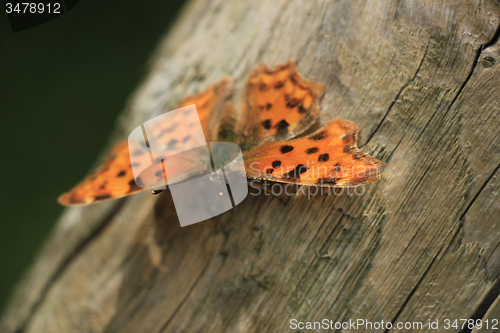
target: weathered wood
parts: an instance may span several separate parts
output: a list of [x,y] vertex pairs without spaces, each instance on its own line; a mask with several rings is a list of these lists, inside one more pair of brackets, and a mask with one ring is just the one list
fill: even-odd
[[[500,163],[500,48],[498,29],[500,21],[500,4],[495,1],[417,1],[287,0],[217,1],[193,0],[157,50],[150,73],[133,98],[114,136],[124,135],[145,120],[173,107],[183,98],[230,74],[236,78],[237,99],[252,68],[261,63],[273,65],[297,58],[300,72],[309,78],[326,84],[326,93],[321,104],[321,123],[340,116],[361,125],[360,147],[388,163],[380,181],[367,187],[364,195],[297,195],[286,200],[272,196],[250,196],[233,210],[211,220],[180,229],[169,191],[157,197],[144,193],[126,199],[83,208],[68,209],[30,272],[19,286],[3,318],[2,327],[9,332],[288,332],[290,319],[305,321],[364,319],[374,322],[423,322],[423,331],[431,331],[427,324],[438,319],[442,331],[444,319],[482,318],[500,292],[500,237],[499,171]],[[499,312],[496,304],[484,318],[493,318]]]

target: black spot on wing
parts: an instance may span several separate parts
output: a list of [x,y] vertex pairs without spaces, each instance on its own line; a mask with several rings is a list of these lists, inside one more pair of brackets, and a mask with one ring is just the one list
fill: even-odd
[[274,87],[276,90],[277,90],[283,87],[284,86],[284,82],[277,82]]
[[288,128],[289,125],[287,121],[283,119],[274,126],[277,130],[278,131],[284,130],[284,129]]
[[301,175],[306,172],[309,168],[301,164],[299,164],[292,170],[282,175],[282,179],[290,180],[294,181],[298,181],[300,179],[300,175]]
[[171,132],[176,128],[178,124],[176,123],[171,126],[167,128],[162,130],[156,137],[157,138],[159,138]]
[[262,126],[267,130],[268,130],[272,127],[271,122],[271,121],[272,120],[268,119],[262,122]]
[[281,165],[281,161],[277,160],[276,160],[272,162],[272,167],[275,169],[280,167]]
[[319,178],[316,183],[316,184],[321,185],[335,185],[339,179],[334,177],[335,178]]
[[324,139],[328,137],[328,135],[326,131],[324,131],[317,133],[310,137],[311,140],[315,141],[319,141]]
[[117,175],[117,177],[122,177],[126,175],[126,171],[125,170],[121,170]]
[[283,154],[293,151],[294,147],[289,145],[285,145],[280,148],[280,152]]
[[323,154],[321,154],[318,158],[318,162],[325,162],[329,160],[329,154],[327,153]]
[[301,103],[298,107],[298,112],[299,114],[303,114],[307,113],[308,110],[304,108],[302,104]]
[[145,185],[142,183],[142,179],[139,177],[138,176],[135,180],[136,185],[141,186],[139,187],[143,187]]
[[269,110],[272,106],[272,104],[271,103],[267,103],[266,106],[266,110]]
[[174,139],[173,139],[169,141],[167,145],[167,149],[171,149],[175,148],[176,144],[177,146],[178,140]]
[[351,152],[351,154],[353,157],[353,159],[360,159],[366,156],[367,155],[360,151],[358,151],[353,149]]
[[339,172],[343,169],[342,168],[340,163],[336,163],[332,169],[331,172]]
[[300,102],[299,100],[293,98],[289,101],[288,102],[286,106],[289,108],[293,108],[297,106]]
[[311,147],[313,148],[310,148],[306,150],[305,151],[306,154],[313,154],[318,152],[320,150],[316,147]]
[[137,185],[135,180],[131,180],[128,184],[130,186],[128,192],[129,193],[137,191],[142,189],[143,188]]
[[111,195],[107,194],[105,195],[98,195],[94,197],[95,201],[97,201],[107,199],[111,197]]
[[355,149],[354,147],[350,145],[346,145],[345,147],[344,145],[343,152],[346,153],[350,153]]
[[266,171],[267,174],[272,174],[274,171],[274,169],[270,168],[269,167]]
[[354,145],[357,141],[357,133],[353,132],[347,134],[346,133],[342,139],[344,144],[349,145]]

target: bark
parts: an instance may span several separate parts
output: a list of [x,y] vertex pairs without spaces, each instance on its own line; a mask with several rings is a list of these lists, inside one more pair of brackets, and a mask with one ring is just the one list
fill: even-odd
[[[295,58],[303,76],[325,84],[326,92],[321,104],[321,124],[338,116],[353,121],[361,127],[359,147],[388,164],[379,182],[369,185],[363,195],[298,195],[291,197],[249,196],[236,208],[213,219],[181,229],[169,192],[156,197],[146,193],[93,206],[67,209],[34,265],[17,289],[2,319],[5,332],[289,332],[291,319],[306,321],[364,319],[374,322],[423,322],[423,332],[431,331],[428,322],[438,320],[442,332],[445,319],[494,319],[499,317],[500,271],[500,206],[498,198],[500,170],[500,93],[499,38],[500,5],[497,1],[407,0],[390,1],[314,0],[248,0],[242,1],[192,0],[161,43],[153,59],[149,75],[140,86],[118,124],[114,137],[124,137],[137,125],[163,111],[173,109],[181,99],[229,75],[236,77],[237,99],[252,68],[262,63],[272,66]],[[468,328],[452,328],[448,332],[469,332]],[[366,328],[357,331],[386,331]],[[405,332],[413,329],[387,330]]]

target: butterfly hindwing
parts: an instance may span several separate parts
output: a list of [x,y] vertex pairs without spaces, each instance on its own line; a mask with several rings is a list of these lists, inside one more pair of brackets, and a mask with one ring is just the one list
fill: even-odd
[[265,65],[258,66],[252,73],[247,83],[244,100],[244,107],[241,135],[238,142],[242,150],[248,150],[260,144],[273,141],[290,139],[304,132],[318,120],[318,101],[324,90],[323,85],[313,81],[307,81],[301,77],[294,62],[290,62],[271,70]]
[[357,186],[377,180],[379,176],[378,166],[385,164],[359,150],[356,145],[358,129],[354,123],[343,119],[337,119],[331,121],[318,131],[307,136],[293,140],[273,142],[259,146],[244,154],[247,175],[249,178],[307,185],[344,187]]

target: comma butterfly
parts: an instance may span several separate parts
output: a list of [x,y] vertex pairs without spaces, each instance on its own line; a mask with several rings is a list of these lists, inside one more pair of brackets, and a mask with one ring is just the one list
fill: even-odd
[[[209,87],[204,91],[183,101],[179,107],[195,104],[207,142],[216,141],[234,142],[240,146],[243,152],[247,178],[303,185],[338,187],[351,187],[369,183],[379,179],[379,169],[384,163],[364,153],[357,148],[358,127],[352,122],[342,119],[331,120],[316,132],[296,139],[317,121],[319,113],[318,102],[323,93],[323,85],[312,81],[307,81],[300,76],[294,62],[290,62],[271,70],[266,66],[262,65],[254,69],[247,83],[243,104],[243,112],[239,117],[232,102],[233,92],[233,78],[227,78]],[[64,205],[85,205],[109,199],[122,197],[145,190],[134,179],[129,153],[129,149],[135,153],[126,140],[116,146],[110,153],[103,165],[68,192],[59,197],[59,202]],[[186,142],[190,141],[189,124],[174,120],[168,123],[159,123],[154,130],[157,140],[161,140],[163,136]],[[148,180],[149,185],[165,181],[162,170],[158,170],[155,176]],[[150,156],[144,156],[144,163],[148,163]],[[142,163],[140,157],[133,163]]]

